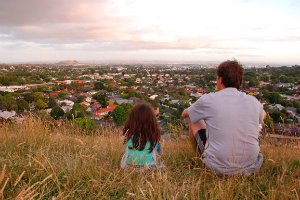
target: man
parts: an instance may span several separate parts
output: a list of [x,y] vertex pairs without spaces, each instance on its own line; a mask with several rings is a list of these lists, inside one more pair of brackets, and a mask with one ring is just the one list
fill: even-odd
[[238,174],[248,175],[259,170],[262,164],[263,160],[259,145],[259,134],[260,130],[259,126],[265,118],[266,114],[261,103],[254,97],[238,91],[242,83],[243,71],[242,65],[235,60],[230,62],[229,60],[220,64],[217,69],[217,84],[218,92],[206,94],[201,97],[193,104],[188,108],[183,111],[182,115],[183,119],[189,117],[189,132],[191,140],[197,145],[199,154],[207,168],[218,173],[227,175]]

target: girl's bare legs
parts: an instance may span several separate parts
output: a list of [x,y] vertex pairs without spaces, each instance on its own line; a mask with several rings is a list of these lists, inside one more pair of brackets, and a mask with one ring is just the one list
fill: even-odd
[[189,120],[189,131],[190,141],[195,152],[197,151],[197,148],[195,142],[195,135],[198,131],[202,129],[206,129],[206,124],[203,119],[199,121],[195,124],[192,123],[190,119]]

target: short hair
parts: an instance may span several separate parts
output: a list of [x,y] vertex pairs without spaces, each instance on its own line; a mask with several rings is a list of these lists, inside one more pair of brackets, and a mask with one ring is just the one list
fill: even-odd
[[222,83],[226,88],[229,87],[233,87],[239,90],[242,83],[243,78],[243,74],[244,70],[242,66],[237,60],[233,60],[233,61],[228,60],[221,63],[216,70],[217,74],[218,77],[222,77]]

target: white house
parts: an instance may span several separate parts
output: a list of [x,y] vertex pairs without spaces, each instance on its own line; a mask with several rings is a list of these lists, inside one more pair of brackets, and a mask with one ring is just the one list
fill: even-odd
[[157,95],[153,95],[149,97],[152,101],[153,100],[157,97],[159,96]]

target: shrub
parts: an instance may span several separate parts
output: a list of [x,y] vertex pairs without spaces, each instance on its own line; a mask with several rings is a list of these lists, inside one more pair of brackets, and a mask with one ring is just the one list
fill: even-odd
[[74,122],[80,127],[88,130],[92,130],[95,129],[96,125],[94,121],[88,118],[78,118],[74,119]]
[[63,117],[65,113],[64,112],[62,108],[58,107],[55,107],[51,110],[50,115],[50,116],[57,120],[58,119],[61,117]]

